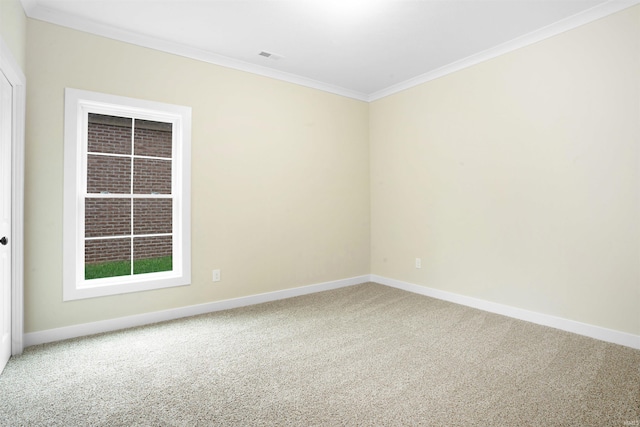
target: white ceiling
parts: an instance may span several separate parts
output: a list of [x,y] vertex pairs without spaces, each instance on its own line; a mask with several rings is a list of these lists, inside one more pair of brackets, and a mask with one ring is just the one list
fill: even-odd
[[[364,100],[371,100],[558,33],[638,3],[637,0],[237,0],[21,0],[27,15],[34,18],[105,36],[293,82]],[[266,58],[258,54],[263,51],[275,53],[280,59]]]

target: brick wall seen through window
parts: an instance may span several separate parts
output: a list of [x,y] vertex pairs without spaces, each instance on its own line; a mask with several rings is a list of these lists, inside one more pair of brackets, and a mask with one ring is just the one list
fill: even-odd
[[[85,263],[86,279],[171,270],[173,212],[172,187],[172,124],[168,123],[89,113],[87,131],[87,195],[85,199]],[[103,272],[92,273],[97,267],[118,265],[117,269],[105,268]],[[161,258],[162,263],[153,263]]]

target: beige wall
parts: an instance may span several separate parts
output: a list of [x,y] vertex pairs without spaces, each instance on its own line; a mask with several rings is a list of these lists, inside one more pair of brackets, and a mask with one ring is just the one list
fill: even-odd
[[[28,20],[28,81],[26,169],[25,331],[29,332],[214,301],[369,274],[369,210],[368,104],[303,87],[110,40],[34,20]],[[192,286],[62,303],[63,90],[67,87],[190,106],[193,110],[192,168]],[[222,282],[211,282],[211,269],[221,268]]]
[[26,24],[27,20],[21,4],[19,0],[0,0],[0,35],[12,53],[18,65],[19,65],[23,71],[26,67]]
[[[26,333],[46,329],[248,295],[371,273],[512,306],[640,335],[640,78],[640,5],[566,33],[367,105],[331,94],[125,44],[36,21],[28,20],[28,89],[25,293]],[[193,106],[193,282],[192,286],[63,303],[61,282],[63,106],[64,86]],[[223,282],[211,284],[211,269],[221,267]],[[423,269],[414,269],[414,258],[422,257]]]
[[[640,335],[640,58],[640,5],[522,49],[372,103],[370,109],[372,224],[372,273],[425,286],[625,332]],[[415,257],[422,257],[422,270],[414,267]]]

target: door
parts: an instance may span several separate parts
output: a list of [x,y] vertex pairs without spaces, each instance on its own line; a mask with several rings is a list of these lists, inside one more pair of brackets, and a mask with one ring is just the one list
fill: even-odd
[[11,156],[12,134],[12,87],[4,74],[0,71],[0,373],[3,370],[11,354],[11,251],[10,247],[11,217],[11,179],[12,173],[11,169],[12,161]]

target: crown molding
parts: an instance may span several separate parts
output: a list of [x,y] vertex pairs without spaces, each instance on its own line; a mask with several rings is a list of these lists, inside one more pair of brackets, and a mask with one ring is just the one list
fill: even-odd
[[34,12],[34,10],[38,7],[37,2],[37,0],[20,0],[20,4],[21,3],[26,15],[30,18]]
[[48,9],[39,5],[37,0],[20,0],[27,16],[31,18],[120,41],[225,67],[287,82],[367,102],[371,102],[461,70],[562,33],[639,4],[640,0],[611,0],[527,34],[494,47],[370,94],[363,93],[334,85],[238,60],[211,52],[117,28]]
[[602,18],[638,4],[640,0],[611,0],[564,19],[494,47],[449,64],[429,72],[388,87],[369,95],[367,99],[370,102],[386,97],[405,90],[461,70],[546,39]]
[[363,101],[367,101],[367,94],[308,78],[235,59],[204,50],[123,29],[113,27],[56,11],[40,6],[36,0],[21,0],[25,12],[29,18],[35,19],[111,39],[176,55],[185,57],[220,66],[271,78]]

